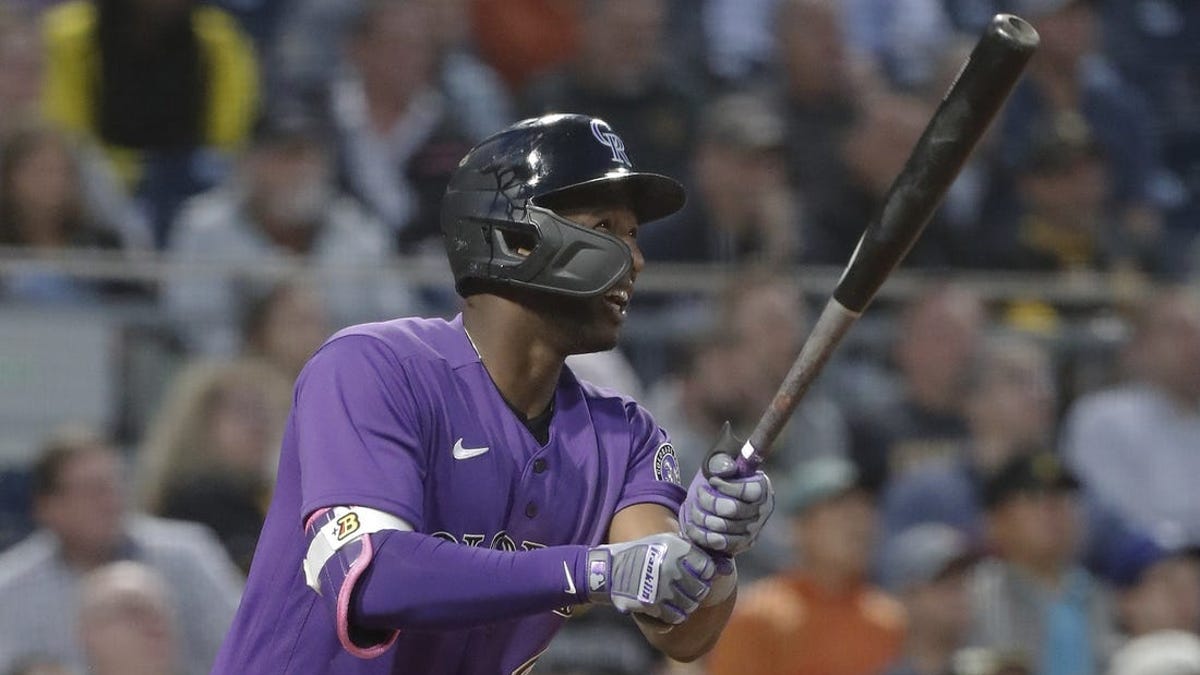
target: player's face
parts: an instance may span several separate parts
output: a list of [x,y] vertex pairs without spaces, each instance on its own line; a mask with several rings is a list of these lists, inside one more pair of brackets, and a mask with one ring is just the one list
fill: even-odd
[[565,341],[568,353],[587,353],[607,350],[615,347],[633,294],[634,283],[645,262],[636,240],[639,224],[633,210],[623,206],[604,206],[593,208],[559,210],[559,215],[583,227],[615,236],[629,246],[632,256],[632,265],[629,275],[600,296],[584,299],[555,296],[548,298],[550,319],[560,328]]

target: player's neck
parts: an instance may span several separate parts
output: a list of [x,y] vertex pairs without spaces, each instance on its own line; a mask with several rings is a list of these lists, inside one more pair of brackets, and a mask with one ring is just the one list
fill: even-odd
[[517,411],[531,419],[544,412],[552,400],[565,358],[559,349],[546,339],[546,332],[538,321],[503,307],[507,301],[497,298],[493,301],[480,301],[475,295],[469,299],[463,314],[464,326],[485,368],[504,399]]

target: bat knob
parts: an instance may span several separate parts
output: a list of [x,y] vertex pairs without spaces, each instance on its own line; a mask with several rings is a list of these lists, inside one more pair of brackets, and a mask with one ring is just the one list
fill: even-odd
[[723,425],[716,442],[708,452],[702,466],[703,475],[707,478],[716,477],[744,477],[752,475],[758,469],[758,462],[748,459],[741,454],[741,448],[745,445],[745,441],[736,437],[733,433],[730,422],[726,421]]
[[988,33],[1019,49],[1033,51],[1040,43],[1040,36],[1034,27],[1027,21],[1018,16],[1011,14],[996,14],[989,25]]
[[733,425],[727,422],[721,425],[721,431],[712,447],[704,457],[704,464],[700,467],[704,474],[704,478],[711,478],[715,476],[725,478],[745,475],[740,471],[739,452],[745,442],[733,434]]

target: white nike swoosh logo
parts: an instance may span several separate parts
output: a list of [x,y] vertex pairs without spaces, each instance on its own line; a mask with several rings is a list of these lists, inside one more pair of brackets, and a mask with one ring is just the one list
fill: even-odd
[[577,593],[576,587],[574,583],[572,575],[565,559],[562,563],[567,583],[567,587],[566,592],[573,595]]
[[463,438],[459,438],[456,442],[452,451],[453,457],[457,460],[463,460],[472,458],[483,454],[489,451],[489,447],[485,446],[474,448],[468,448],[463,446]]

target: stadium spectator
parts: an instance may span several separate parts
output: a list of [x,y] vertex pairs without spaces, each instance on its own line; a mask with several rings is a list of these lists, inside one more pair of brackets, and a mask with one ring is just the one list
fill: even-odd
[[248,571],[272,489],[278,449],[290,403],[290,382],[267,362],[245,360],[194,363],[177,376],[161,408],[149,427],[138,459],[142,506],[148,514],[202,523],[213,530],[232,559],[244,571]]
[[639,150],[633,161],[645,170],[674,175],[684,175],[694,138],[698,98],[693,85],[667,67],[665,32],[666,0],[585,0],[583,4],[581,49],[570,64],[539,77],[524,93],[523,111],[530,116],[553,112],[585,112],[603,119],[619,132],[626,145]]
[[938,522],[953,526],[979,542],[983,534],[982,486],[1013,457],[1053,446],[1056,406],[1053,373],[1048,354],[1039,344],[1028,339],[1009,337],[988,342],[980,350],[969,370],[963,395],[967,434],[952,454],[937,462],[926,463],[892,480],[886,488],[882,500],[882,518],[886,540],[914,525],[923,522]]
[[[830,164],[811,170],[822,173],[818,190],[803,192],[811,223],[804,249],[804,262],[844,265],[853,253],[865,225],[875,217],[895,179],[903,167],[929,119],[933,109],[924,100],[915,96],[880,91],[868,96],[859,95],[864,101],[862,111],[853,116],[850,129],[841,136]],[[947,227],[938,215],[906,258],[908,266],[945,268],[960,265],[971,244],[964,238],[970,231]]]
[[940,60],[955,39],[954,25],[948,12],[953,3],[945,0],[850,0],[846,2],[846,34],[855,51],[871,59],[894,86],[909,91],[924,87],[937,74]]
[[332,332],[328,306],[315,287],[302,278],[278,282],[265,293],[251,299],[243,312],[242,329],[242,353],[252,358],[261,359],[275,367],[289,382],[294,380],[310,357]]
[[975,293],[959,286],[939,285],[919,294],[902,309],[898,321],[897,334],[891,354],[896,370],[896,379],[891,381],[869,373],[861,383],[849,385],[851,392],[838,398],[846,401],[853,437],[853,454],[867,485],[877,489],[893,475],[897,476],[926,460],[956,455],[968,432],[962,410],[965,376],[980,345],[986,316],[981,300]]
[[1083,521],[1077,497],[1078,482],[1053,453],[1041,452],[1013,457],[988,479],[983,490],[988,543],[995,556],[978,563],[970,580],[974,612],[971,642],[976,645],[1024,654],[1039,675],[1058,675],[1101,672],[1116,642],[1112,602],[1103,585],[1075,562],[1083,533]]
[[1164,175],[1153,183],[1166,211],[1167,234],[1172,240],[1172,248],[1195,238],[1200,222],[1200,4],[1189,0],[1133,0],[1128,2],[1108,2],[1101,5],[1104,29],[1103,40],[1106,53],[1112,58],[1126,80],[1146,94],[1155,131],[1161,143]]
[[431,12],[431,24],[436,39],[441,87],[462,121],[463,130],[469,138],[476,141],[485,138],[516,121],[515,103],[497,72],[481,60],[471,34],[469,18],[471,0],[419,0],[428,4]]
[[[785,122],[786,159],[789,177],[798,191],[813,228],[827,226],[856,241],[864,221],[854,221],[857,213],[874,205],[850,204],[851,209],[837,215],[836,210],[848,206],[840,202],[850,172],[844,165],[843,146],[853,134],[861,114],[877,105],[871,98],[881,91],[881,83],[874,74],[870,63],[857,58],[847,43],[844,25],[845,6],[837,0],[779,0],[774,17],[778,69],[768,81]],[[826,249],[837,244],[816,239],[811,232],[804,243],[805,260],[844,264],[853,243],[844,251]],[[885,147],[875,148],[882,153]]]
[[164,579],[150,568],[139,563],[124,561],[111,564],[90,572],[81,582],[79,606],[78,633],[85,655],[88,675],[168,675],[179,670],[179,644],[189,636],[180,636],[175,626],[174,608]]
[[764,265],[780,267],[795,263],[804,240],[799,209],[787,179],[783,153],[784,131],[783,121],[763,100],[749,95],[729,95],[714,102],[703,110],[690,176],[695,187],[682,214],[645,229],[638,241],[647,260],[682,262],[717,262]]
[[483,57],[502,77],[512,92],[521,92],[535,77],[569,63],[578,53],[583,31],[581,24],[584,5],[592,0],[471,0],[470,15],[473,36]]
[[1126,83],[1100,52],[1098,18],[1095,0],[1015,0],[1009,9],[1034,23],[1041,36],[1041,45],[1008,103],[1001,124],[1002,147],[1008,167],[1020,167],[1023,154],[1027,154],[1040,121],[1073,114],[1082,118],[1094,135],[1110,180],[1105,193],[1117,226],[1132,237],[1152,239],[1160,235],[1161,226],[1153,183],[1161,171],[1159,147],[1145,97]]
[[771,66],[775,53],[776,39],[773,22],[780,0],[703,0],[698,3],[677,0],[675,4],[680,18],[689,16],[696,24],[691,43],[679,45],[690,59],[700,61],[696,66],[723,89],[736,89],[740,82],[762,75]]
[[[140,238],[135,230],[137,224],[106,221],[106,214],[92,209],[86,198],[82,163],[77,150],[65,135],[48,127],[34,125],[14,130],[0,142],[0,245],[25,248],[40,256],[50,256],[69,249],[113,252],[137,247]],[[128,285],[93,283],[51,272],[11,276],[4,285],[4,296],[26,302],[51,303],[77,303],[90,301],[102,295],[131,289]]]
[[855,99],[869,80],[861,72],[867,65],[857,60],[849,50],[845,34],[842,4],[831,0],[780,0],[774,18],[776,46],[779,70],[777,83],[784,116],[788,123],[787,131],[789,168],[795,181],[808,199],[827,190],[830,169],[837,164],[838,147],[850,129],[860,108]]
[[967,575],[976,558],[971,545],[962,533],[946,525],[924,523],[909,528],[891,540],[884,551],[883,583],[885,588],[903,602],[907,616],[907,631],[904,651],[899,660],[886,670],[886,675],[944,675],[954,672],[954,656],[966,643],[972,611],[967,585]]
[[1200,474],[1200,302],[1189,289],[1165,289],[1150,298],[1137,324],[1129,349],[1131,377],[1127,383],[1080,398],[1071,408],[1064,429],[1063,450],[1073,469],[1078,473],[1090,495],[1136,527],[1147,532],[1173,532],[1190,545],[1200,544],[1200,501],[1195,498],[1194,476]]
[[7,246],[21,246],[44,251],[78,248],[116,249],[121,245],[119,239],[113,232],[90,221],[82,203],[78,167],[67,137],[46,127],[30,127],[16,131],[4,140],[0,155],[0,239]]
[[796,549],[794,570],[756,582],[745,589],[726,628],[709,657],[709,675],[753,673],[757,675],[869,675],[880,671],[899,656],[904,640],[905,612],[897,601],[865,582],[875,538],[875,516],[870,495],[857,486],[854,466],[844,459],[829,456],[804,464],[795,473],[795,482],[779,489],[779,495],[792,524]]
[[1195,633],[1200,630],[1200,560],[1195,549],[1183,548],[1169,541],[1160,541],[1140,531],[1127,530],[1107,538],[1105,549],[1099,559],[1098,573],[1114,587],[1117,606],[1117,624],[1126,636],[1133,638],[1161,631],[1185,631]]
[[1124,645],[1114,654],[1108,675],[1190,675],[1200,672],[1200,638],[1193,633],[1180,631],[1164,631],[1146,635],[1132,640]]
[[[647,403],[676,445],[682,475],[691,475],[700,469],[702,459],[725,421],[730,421],[735,431],[747,433],[767,405],[799,350],[808,328],[801,294],[793,283],[767,274],[749,274],[731,282],[718,299],[710,331],[695,344],[692,367],[684,368],[678,377],[661,381]],[[847,452],[847,430],[838,408],[817,389],[805,396],[789,424],[783,429],[771,465],[784,476],[804,460],[825,455],[845,456]],[[770,331],[758,330],[762,326],[772,326]]]
[[1116,218],[1109,198],[1110,168],[1085,119],[1073,113],[1063,113],[1037,122],[1037,128],[1029,132],[1026,153],[1015,170],[1016,210],[994,209],[992,218],[1002,221],[983,229],[976,241],[982,265],[989,268],[1046,271],[1111,270],[1139,270],[1147,273],[1160,271],[1164,266],[1164,254],[1158,228],[1136,231]]
[[[48,126],[43,114],[43,83],[45,75],[43,42],[37,16],[19,5],[8,3],[0,6],[0,138],[7,139],[35,128]],[[70,143],[78,166],[80,187],[86,210],[120,235],[124,246],[141,249],[151,248],[153,242],[150,226],[144,213],[137,209],[119,182],[103,152],[84,138],[72,137]]]
[[315,283],[331,307],[335,327],[404,314],[413,309],[405,282],[389,267],[390,247],[386,229],[334,186],[330,159],[319,127],[311,120],[301,116],[285,115],[263,119],[252,148],[243,160],[238,180],[195,198],[180,215],[170,249],[173,259],[183,263],[243,266],[231,272],[221,269],[206,275],[172,277],[165,290],[166,307],[190,346],[212,354],[233,354],[238,342],[238,301],[257,281],[240,276],[268,263],[304,262],[315,275]]
[[165,243],[169,222],[182,200],[216,181],[225,163],[221,157],[243,146],[255,118],[258,95],[258,68],[251,44],[233,18],[216,8],[191,0],[72,0],[48,9],[44,19],[46,61],[44,104],[48,118],[104,147],[126,186],[149,204],[158,245]]
[[673,444],[678,447],[681,475],[693,475],[701,465],[702,457],[725,420],[741,422],[746,415],[741,411],[743,394],[747,387],[736,368],[733,341],[729,335],[719,332],[711,332],[694,337],[691,343],[679,349],[688,353],[677,373],[661,378],[650,392],[647,405],[663,428],[669,430]]
[[368,210],[386,225],[401,248],[407,250],[440,238],[437,215],[449,176],[471,144],[455,103],[444,94],[438,79],[439,35],[434,26],[435,15],[432,2],[409,0],[365,0],[350,22],[345,49],[348,67],[331,84],[329,106],[338,145],[338,173],[341,186],[367,206]]
[[11,3],[6,3],[0,9],[0,134],[7,135],[15,127],[20,127],[40,118],[43,65],[43,54],[41,40],[36,18],[32,12]]
[[116,560],[132,560],[146,564],[163,576],[178,614],[179,629],[188,638],[182,645],[185,675],[207,673],[239,600],[240,575],[209,530],[202,526],[158,519],[126,512],[123,494],[122,467],[119,455],[105,440],[89,432],[64,432],[48,440],[33,469],[34,511],[40,530],[0,556],[0,595],[6,599],[0,607],[0,673],[25,656],[49,656],[83,670],[84,652],[72,629],[79,617],[81,581],[86,574]]
[[[381,11],[376,2],[364,0],[295,0],[283,19],[277,44],[270,57],[270,99],[272,108],[328,113],[330,97],[340,94],[332,84],[355,67],[353,49],[347,49],[349,43],[355,40],[354,27],[360,23],[363,14]],[[452,111],[468,139],[478,140],[510,124],[514,118],[512,97],[497,73],[479,58],[470,34],[467,0],[390,0],[391,4],[411,3],[425,6],[417,9],[420,18],[410,17],[407,21],[412,29],[425,33],[434,54],[433,83],[445,98],[446,109]],[[411,23],[418,20],[426,22],[422,26]]]

